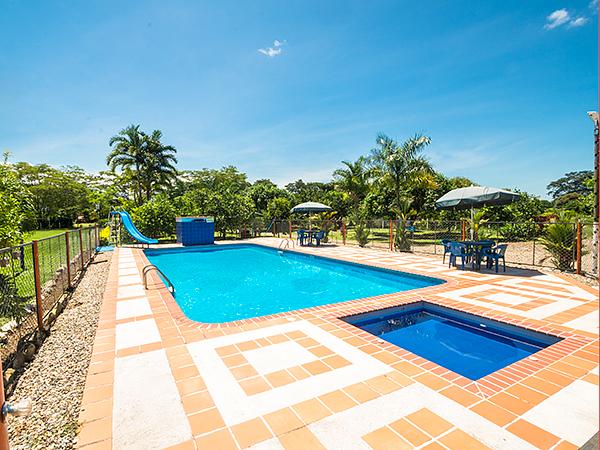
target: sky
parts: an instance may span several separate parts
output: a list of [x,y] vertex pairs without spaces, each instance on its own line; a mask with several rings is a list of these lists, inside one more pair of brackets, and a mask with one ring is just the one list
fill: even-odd
[[593,126],[585,111],[598,109],[598,4],[589,0],[407,1],[227,1],[114,1],[0,0],[0,150],[10,150],[12,161],[80,166],[91,171],[104,170],[109,138],[129,124],[139,124],[143,130],[161,129],[166,143],[177,147],[180,169],[216,168],[233,164],[253,179],[269,178],[281,185],[300,178],[306,181],[327,181],[342,160],[353,160],[373,149],[378,132],[401,141],[419,132],[433,139],[425,153],[436,169],[449,176],[465,176],[482,185],[521,189],[545,197],[547,184],[566,172],[593,168]]

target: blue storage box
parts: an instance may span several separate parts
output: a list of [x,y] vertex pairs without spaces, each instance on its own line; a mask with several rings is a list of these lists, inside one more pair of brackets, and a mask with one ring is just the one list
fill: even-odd
[[214,221],[213,217],[176,217],[176,230],[177,242],[184,246],[197,245],[205,245],[214,243]]

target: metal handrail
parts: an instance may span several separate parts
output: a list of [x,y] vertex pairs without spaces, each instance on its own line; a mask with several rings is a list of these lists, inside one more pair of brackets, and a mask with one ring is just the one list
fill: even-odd
[[[280,243],[278,247],[278,250],[282,251],[288,248],[289,248],[290,242],[291,242],[293,247],[295,248],[295,244],[293,240],[289,239],[283,239]],[[285,246],[282,245],[285,244]]]
[[152,270],[156,270],[159,274],[164,280],[167,284],[167,288],[168,288],[172,295],[175,295],[175,288],[173,283],[169,279],[157,266],[151,264],[144,267],[142,272],[143,276],[143,280],[144,286],[146,290],[148,289],[147,282],[147,274]]

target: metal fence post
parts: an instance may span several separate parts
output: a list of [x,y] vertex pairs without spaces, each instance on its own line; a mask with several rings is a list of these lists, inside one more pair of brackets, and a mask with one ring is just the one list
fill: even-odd
[[71,263],[70,248],[70,234],[68,230],[65,233],[66,249],[67,271],[68,283],[67,283],[69,288],[71,288],[71,268],[70,261]]
[[92,227],[89,227],[88,230],[88,260],[91,260],[92,252]]
[[292,225],[291,220],[288,220],[288,226],[289,234],[289,238],[292,239]]
[[81,226],[78,230],[79,234],[80,252],[81,271],[84,267],[83,245],[83,239]]
[[581,223],[578,219],[576,229],[576,273],[581,275],[582,249],[582,228]]
[[36,298],[36,312],[37,316],[38,328],[40,331],[44,331],[43,316],[42,293],[41,284],[41,278],[39,262],[39,256],[38,241],[33,239],[32,243],[33,259],[34,279]]

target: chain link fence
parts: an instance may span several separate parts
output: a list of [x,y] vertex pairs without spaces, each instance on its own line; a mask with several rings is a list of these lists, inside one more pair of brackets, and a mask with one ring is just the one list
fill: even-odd
[[97,227],[88,227],[66,232],[17,246],[0,249],[0,354],[5,368],[19,369],[28,357],[34,354],[36,342],[40,341],[40,335],[54,320],[65,305],[60,300],[78,278],[88,262],[93,258],[99,237]]

